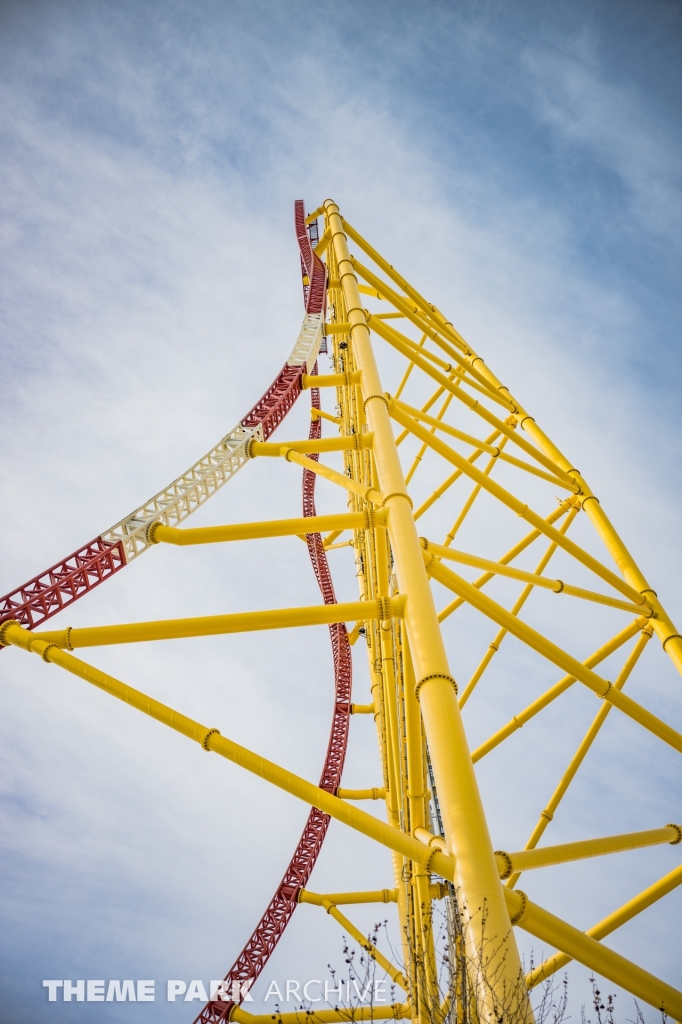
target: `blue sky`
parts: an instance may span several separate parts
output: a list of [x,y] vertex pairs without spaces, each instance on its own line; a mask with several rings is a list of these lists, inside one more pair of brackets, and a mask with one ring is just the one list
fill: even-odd
[[[676,619],[682,621],[680,537],[680,111],[682,11],[678,3],[210,3],[57,3],[4,3],[0,10],[2,320],[3,520],[0,590],[8,591],[102,531],[185,469],[248,410],[291,350],[301,319],[299,270],[292,225],[293,199],[303,197],[310,208],[332,194],[347,216],[418,288],[427,291],[581,467]],[[188,1005],[44,1006],[43,977],[206,978],[224,974],[278,880],[305,818],[305,810],[126,712],[14,651],[2,653],[3,1021],[62,1020],[187,1020]],[[318,679],[330,670],[326,636],[310,630],[305,636],[250,639],[98,653],[98,664],[198,717],[220,719],[222,730],[312,779],[324,754],[329,708]],[[297,541],[276,550],[264,543],[228,552],[155,551],[70,611],[62,625],[316,602],[315,584]],[[614,724],[595,763],[594,778],[567,811],[565,839],[650,826],[681,818],[677,760]],[[618,866],[566,869],[563,914],[585,927],[678,863],[666,847]],[[298,513],[299,483],[282,467],[252,465],[195,518],[196,524]],[[480,773],[501,845],[523,844],[536,808],[537,767],[510,793],[498,786],[500,761]],[[295,948],[314,976],[340,948],[336,931],[301,909],[265,977],[298,977]],[[628,956],[647,948],[645,965],[679,987],[682,977],[666,928],[681,909],[679,894],[613,943]],[[333,832],[337,842],[315,883],[322,890],[355,852],[364,865],[348,883],[384,887],[387,866],[357,839]],[[645,702],[680,728],[679,689],[664,658],[652,659]],[[347,783],[364,787],[378,771],[368,724],[355,728]],[[354,581],[340,557],[332,567],[342,593],[352,600]],[[488,735],[486,702],[472,712],[471,736]],[[297,408],[284,433],[299,436],[307,416]],[[355,648],[356,686],[364,699],[365,668]],[[584,997],[584,978],[573,971],[576,1002]],[[581,707],[569,706],[579,734]]]

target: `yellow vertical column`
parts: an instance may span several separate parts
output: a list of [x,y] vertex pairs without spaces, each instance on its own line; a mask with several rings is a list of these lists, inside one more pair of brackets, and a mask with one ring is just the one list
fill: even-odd
[[388,525],[401,592],[407,596],[405,619],[417,680],[416,686],[439,796],[447,845],[457,861],[457,879],[468,913],[467,935],[471,956],[476,957],[484,944],[492,952],[486,970],[487,981],[479,974],[478,981],[484,1016],[491,1017],[511,1000],[527,1010],[527,993],[521,982],[521,965],[493,853],[493,849],[456,698],[456,686],[450,671],[398,454],[355,275],[338,206],[329,199],[325,205],[357,363],[360,370],[364,406],[370,430],[374,432],[373,449],[382,492],[389,510]]

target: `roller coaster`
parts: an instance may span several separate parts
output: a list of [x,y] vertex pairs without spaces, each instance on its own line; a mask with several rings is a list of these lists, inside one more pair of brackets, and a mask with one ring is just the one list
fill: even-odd
[[[273,1018],[244,1010],[244,996],[262,972],[300,902],[325,909],[402,993],[401,1001],[382,1006],[331,1007],[305,1013],[312,1023],[384,1018],[426,1022],[532,1021],[531,991],[574,960],[654,1008],[682,1021],[682,993],[608,947],[602,940],[682,884],[680,865],[584,932],[528,898],[517,883],[528,871],[660,844],[681,844],[680,825],[643,822],[643,831],[550,845],[540,843],[612,709],[682,754],[682,735],[623,690],[647,647],[682,670],[682,637],[581,474],[440,310],[408,283],[328,201],[306,216],[303,201],[295,202],[295,228],[300,254],[305,316],[292,353],[266,392],[242,420],[188,470],[126,518],[1,600],[0,643],[36,654],[303,801],[310,809],[305,828],[278,887],[239,956],[194,1023],[266,1024]],[[327,751],[317,785],[79,659],[73,652],[84,647],[318,625],[328,626],[333,658],[334,704]],[[322,598],[315,606],[53,630],[43,624],[157,545],[217,544],[287,536],[304,538]],[[530,722],[541,731],[544,711],[575,685],[596,697],[594,716],[563,774],[552,783],[522,851],[494,851],[475,765]],[[180,524],[255,458],[284,460],[302,473],[302,517],[188,529]],[[465,705],[509,649],[508,636],[561,677],[472,751],[467,734]],[[391,854],[393,876],[384,890],[317,894],[307,888],[332,818],[369,838]],[[468,681],[455,678],[442,625],[464,605],[482,617],[493,634]],[[352,719],[356,714],[374,716],[383,784],[362,790],[344,789],[342,779]],[[345,915],[349,905],[374,902],[394,905],[401,957],[391,959]],[[573,654],[545,635],[574,609],[586,609],[604,637],[594,652]],[[327,553],[341,547],[351,548],[359,590],[357,602],[338,603]],[[303,393],[309,392],[311,421],[307,439],[274,442],[271,438]],[[367,647],[372,701],[352,703],[352,647]],[[390,394],[378,373],[378,348],[387,345],[404,363],[404,374]],[[519,928],[553,951],[525,974],[515,938]],[[334,485],[341,511],[318,516],[314,489],[319,475]],[[414,479],[426,457],[446,476],[417,502]],[[480,555],[454,547],[459,531],[479,513]],[[577,516],[588,524],[605,557],[597,557],[568,533]],[[511,607],[490,594],[503,582],[522,585]],[[434,540],[434,509],[444,510],[452,528]],[[506,552],[498,549],[512,522],[522,534]],[[611,681],[597,670],[613,654],[621,659]],[[434,934],[435,905],[444,909],[445,938]],[[547,574],[556,554],[569,581]],[[325,453],[338,453],[343,473],[322,462]],[[332,373],[318,373],[319,353],[328,353]],[[530,568],[520,568],[524,553],[541,546]],[[357,805],[377,800],[383,811],[374,815]],[[294,1024],[298,1013],[281,1013],[282,1024]],[[445,592],[449,600],[439,611],[436,602]],[[552,507],[537,513],[529,502]]]

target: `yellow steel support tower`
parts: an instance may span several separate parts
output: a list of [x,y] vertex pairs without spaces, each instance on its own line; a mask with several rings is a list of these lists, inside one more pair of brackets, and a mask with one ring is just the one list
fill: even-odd
[[[585,932],[536,904],[517,887],[522,874],[580,860],[681,842],[681,826],[649,821],[630,833],[545,846],[538,845],[613,708],[677,752],[682,752],[682,734],[622,690],[653,639],[682,672],[682,638],[583,477],[440,311],[409,284],[342,216],[337,204],[329,198],[308,219],[325,219],[316,255],[325,259],[327,307],[325,323],[306,328],[323,332],[330,347],[331,372],[319,375],[311,364],[300,378],[301,390],[322,389],[323,402],[334,410],[312,409],[312,418],[337,434],[328,438],[265,442],[255,434],[244,441],[244,459],[283,458],[334,485],[340,509],[331,515],[181,529],[159,514],[151,520],[139,544],[188,546],[325,533],[324,550],[338,551],[338,570],[354,571],[360,588],[357,602],[191,618],[32,632],[10,619],[0,629],[1,644],[25,649],[76,675],[360,832],[391,853],[392,874],[384,889],[320,894],[301,888],[297,902],[327,911],[399,988],[401,1001],[389,1007],[356,1008],[354,1019],[411,1018],[415,1023],[499,1021],[531,1024],[531,989],[573,959],[677,1020],[682,1019],[682,993],[604,945],[601,940],[682,883],[682,867],[675,868]],[[350,713],[374,715],[382,777],[363,788],[326,791],[221,735],[218,728],[194,721],[73,656],[76,648],[326,624],[347,621],[352,645],[362,638],[367,648],[371,692]],[[475,765],[530,721],[541,724],[543,711],[577,682],[596,696],[599,709],[562,776],[554,781],[523,851],[494,850]],[[562,677],[472,751],[465,716],[487,674],[493,673],[510,634],[551,674],[560,668]],[[451,618],[464,605],[491,623],[491,638],[470,678],[458,678],[462,650],[445,642]],[[395,904],[403,963],[394,963],[345,913],[361,903]],[[571,652],[544,633],[552,612],[558,620],[575,609],[605,630],[598,650]],[[514,929],[522,928],[555,951],[525,976]],[[454,546],[486,502],[480,553]],[[390,390],[378,371],[386,346],[403,359],[403,374]],[[502,554],[491,513],[521,525],[522,536]],[[604,549],[604,559],[568,533],[580,520],[591,522]],[[523,585],[509,609],[503,595],[486,593],[501,579]],[[349,1019],[344,1009],[325,1008],[309,1015],[320,1024]],[[228,1016],[241,1024],[270,1020],[250,1014],[233,999]],[[433,907],[446,900],[446,940],[436,935]],[[425,464],[448,476],[436,487],[422,485]],[[513,563],[538,542],[543,546],[531,569]],[[628,649],[611,682],[598,671],[600,664],[620,657]],[[555,556],[572,581],[547,574]],[[439,537],[434,508],[453,526]],[[550,512],[536,512],[530,503],[550,501],[559,498]],[[349,243],[356,245],[369,266],[351,254]],[[343,471],[319,460],[331,454]],[[540,625],[529,621],[540,607]],[[354,804],[373,800],[368,811]]]

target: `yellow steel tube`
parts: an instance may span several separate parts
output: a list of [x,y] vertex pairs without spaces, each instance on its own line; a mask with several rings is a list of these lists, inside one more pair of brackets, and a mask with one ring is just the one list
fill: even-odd
[[623,580],[578,545],[560,533],[525,504],[496,482],[485,475],[457,452],[430,433],[392,402],[390,413],[400,424],[409,424],[412,431],[448,461],[463,471],[521,518],[533,525],[539,530],[601,578],[638,605],[646,604],[646,599]]
[[662,828],[538,848],[512,853],[504,851],[495,851],[495,855],[502,878],[508,878],[512,873],[540,868],[619,852],[668,843],[674,845],[679,844],[682,840],[682,829],[679,825],[669,824]]
[[189,545],[288,536],[296,536],[323,532],[328,530],[369,529],[374,522],[385,522],[386,510],[369,511],[329,515],[216,526],[188,529],[181,529],[166,526],[157,521],[152,524],[148,532],[149,540],[153,543],[163,542],[182,546]]
[[[428,567],[430,575],[463,597],[474,607],[559,667],[569,672],[598,696],[608,701],[639,724],[675,749],[682,753],[682,735],[636,702],[615,688],[611,682],[605,680],[532,628],[518,619],[496,602],[440,563],[434,558]],[[426,559],[430,557],[428,553],[424,552]]]
[[288,771],[220,734],[217,729],[207,727],[86,663],[13,622],[6,622],[0,629],[0,642],[37,654],[45,661],[59,666],[201,745],[205,750],[214,752],[354,829],[393,851],[418,862],[451,881],[454,879],[455,866],[453,858],[439,852],[433,853],[412,837]]
[[572,478],[564,474],[559,475],[546,472],[529,463],[511,456],[500,447],[493,446],[453,427],[449,424],[443,422],[410,406],[405,402],[394,400],[409,415],[418,421],[423,421],[432,427],[432,433],[437,429],[475,448],[479,448],[497,458],[540,478],[544,479],[556,485],[572,491],[578,494],[579,488]]
[[429,376],[461,401],[470,411],[474,411],[490,424],[495,427],[534,459],[560,478],[565,475],[565,471],[539,449],[513,431],[506,423],[460,388],[455,389],[452,383],[421,354],[414,348],[414,343],[381,322],[372,321],[372,328],[405,356],[409,358]]
[[[125,643],[140,642],[304,626],[320,625],[357,620],[361,616],[365,619],[400,617],[404,614],[405,598],[398,597],[380,601],[368,601],[263,611],[92,627],[36,632],[36,636],[51,644],[68,649]],[[7,636],[13,636],[11,629]]]
[[603,945],[594,939],[530,901],[523,893],[504,888],[513,922],[543,942],[551,943],[580,963],[657,1009],[662,1009],[676,1020],[682,1019],[682,994],[672,987]]
[[[634,560],[595,497],[591,493],[580,475],[534,420],[519,407],[521,425],[546,455],[557,465],[577,479],[587,497],[584,504],[584,508],[624,577],[636,591],[650,593],[658,617],[654,621],[654,629],[678,671],[682,672],[682,637],[654,594]],[[476,356],[462,337],[444,317],[437,308],[424,299],[353,229],[347,226],[347,230],[364,251],[420,306],[426,316],[431,320],[470,356],[474,356],[472,363],[480,362],[486,382],[507,393],[512,401],[519,405],[507,389],[502,386],[480,357]],[[434,340],[440,344],[440,339],[435,335]]]
[[[498,651],[500,646],[507,634],[506,629],[500,629],[484,655],[467,685],[459,700],[460,708],[463,707],[476,686],[493,657]],[[524,588],[511,609],[511,614],[517,616],[533,590],[533,585],[529,584]],[[556,550],[556,545],[552,542],[547,548],[535,570],[535,575],[543,572]],[[560,529],[562,533],[566,532],[579,510],[579,506],[572,506]]]
[[322,419],[340,426],[342,422],[341,417],[334,416],[324,411],[313,406],[310,407],[311,421],[315,421]]
[[[462,470],[456,470],[453,474],[446,479],[443,484],[438,487],[422,504],[414,513],[414,517],[415,521],[423,515],[462,474]],[[475,463],[483,452],[482,449],[477,449],[468,457],[468,461]],[[487,442],[491,442],[499,436],[499,432],[495,431],[487,438]]]
[[[453,349],[447,350],[458,365],[454,366],[445,362],[425,348],[420,353],[414,341],[384,321],[366,311],[368,326],[404,356],[410,359],[428,375],[440,381],[442,375],[437,367],[441,367],[448,374],[458,374],[463,382],[489,399],[499,404],[509,413],[516,413],[516,406],[488,384],[469,363],[459,357]],[[462,394],[462,401],[470,407],[479,411],[478,401],[467,394]],[[425,332],[442,347],[443,343],[428,326]],[[532,448],[529,442],[525,442],[528,448]],[[491,415],[486,408],[485,413]],[[475,380],[466,374],[474,376]]]
[[304,455],[297,453],[294,449],[282,447],[279,454],[289,462],[295,463],[312,472],[323,477],[332,482],[361,497],[366,501],[381,505],[384,500],[382,494],[370,486],[365,486],[322,464]]
[[365,950],[389,976],[395,983],[408,992],[408,984],[402,972],[396,968],[360,930],[334,905],[330,901],[324,900],[323,905],[329,915],[333,917]]
[[[465,519],[469,513],[481,489],[480,485],[476,484],[470,493],[463,506],[453,526],[445,538],[445,547],[449,547]],[[497,460],[496,456],[491,458],[483,471],[486,476],[490,474]],[[506,438],[502,438],[500,449],[506,442]]]
[[464,339],[449,321],[448,322],[436,306],[430,303],[404,278],[344,219],[344,226],[347,233],[373,261],[407,295],[416,303],[419,308],[437,327],[445,332],[468,355],[474,355]]
[[[599,941],[682,884],[682,864],[589,929],[585,934]],[[534,987],[570,962],[572,957],[564,953],[557,953],[548,958],[527,975],[526,980],[529,989]]]
[[305,889],[300,890],[298,896],[298,903],[306,903],[323,907],[325,901],[335,905],[342,905],[397,902],[397,890],[394,888],[371,891],[364,891],[318,894]]
[[323,375],[311,375],[303,374],[301,380],[301,387],[303,390],[312,388],[329,387],[348,387],[358,384],[360,379],[358,371],[348,373],[344,373]]
[[[401,1003],[382,1005],[371,1004],[355,1006],[351,1009],[331,1009],[309,1010],[302,1015],[300,1011],[285,1013],[278,1012],[275,1016],[276,1024],[300,1024],[304,1021],[308,1024],[354,1024],[359,1021],[404,1019],[410,1016],[412,1011],[409,1003]],[[235,1024],[273,1024],[273,1014],[252,1014],[244,1010],[241,1006],[235,1005],[230,1012],[229,1020]]]
[[[441,395],[446,391],[441,387],[436,390],[422,407],[422,411],[425,411],[432,407]],[[396,438],[396,445],[399,446],[411,432],[409,430],[405,430]]]
[[[480,384],[465,374],[472,372],[470,365],[453,354],[458,365],[448,363],[432,352],[424,347],[422,351],[423,355],[429,362],[450,374],[458,374],[462,382],[500,405],[509,413],[516,413],[516,407],[507,398],[496,391],[488,384]],[[376,314],[372,314],[365,310],[368,326],[391,344],[394,338],[398,343],[403,343],[409,352],[416,347],[414,341],[391,325],[384,323],[384,318]]]
[[[427,447],[426,443],[423,443],[421,448],[416,456],[410,469],[405,476],[406,487],[409,484],[417,469],[422,459]],[[434,422],[439,423],[447,410],[452,399],[452,395],[447,395],[445,400]],[[436,427],[432,425],[431,432],[435,432]],[[435,419],[431,417],[429,419]]]
[[[472,759],[475,763],[488,753],[525,724],[570,687],[576,680],[574,676],[567,675],[534,701],[485,742],[472,752]],[[635,620],[583,662],[586,667],[592,668],[604,660],[612,653],[630,639],[639,631],[646,620]]]
[[[399,398],[410,379],[410,376],[415,368],[415,364],[411,359],[408,365],[408,369],[403,374],[399,384],[395,390],[395,397]],[[417,347],[419,348],[423,348],[426,341],[426,335],[422,334],[422,339]]]
[[276,443],[253,440],[249,443],[249,457],[280,457],[282,448],[292,449],[302,454],[333,452],[371,448],[372,442],[371,433],[360,435],[341,436],[308,440],[286,441]]
[[[541,813],[537,823],[524,849],[534,849],[553,817],[559,804],[578,770],[611,709],[612,705],[605,703],[600,709],[568,766],[547,805]],[[616,689],[622,689],[631,673],[653,632],[652,626],[649,622],[644,628],[613,684]],[[520,876],[520,871],[510,877],[506,884],[513,889]]]
[[[420,540],[424,549],[434,554],[437,558],[450,560],[458,563],[488,570],[496,575],[500,575],[530,583],[534,586],[601,604],[634,613],[645,614],[647,609],[641,606],[567,584],[558,579],[553,579],[515,568],[432,542],[422,536]],[[648,609],[649,613],[653,615],[653,609]]]
[[340,799],[351,800],[377,800],[386,798],[386,791],[385,787],[376,787],[364,789],[351,789],[338,787],[337,791],[337,795]]
[[350,706],[350,714],[376,714],[375,704],[371,704],[363,705],[352,703]]
[[385,397],[371,345],[370,336],[338,207],[329,199],[324,203],[332,233],[332,242],[345,299],[356,361],[360,369],[365,413],[374,437],[373,451],[381,489],[389,509],[389,529],[401,593],[408,595],[405,620],[414,664],[422,716],[432,760],[448,847],[457,860],[457,880],[472,915],[467,932],[472,951],[480,947],[482,923],[475,910],[485,902],[487,935],[498,942],[499,971],[494,971],[494,987],[515,993],[521,1007],[527,1008],[527,993],[517,989],[521,962],[510,931],[509,917],[493,855],[489,833],[456,698],[456,688],[451,675],[400,464]]

